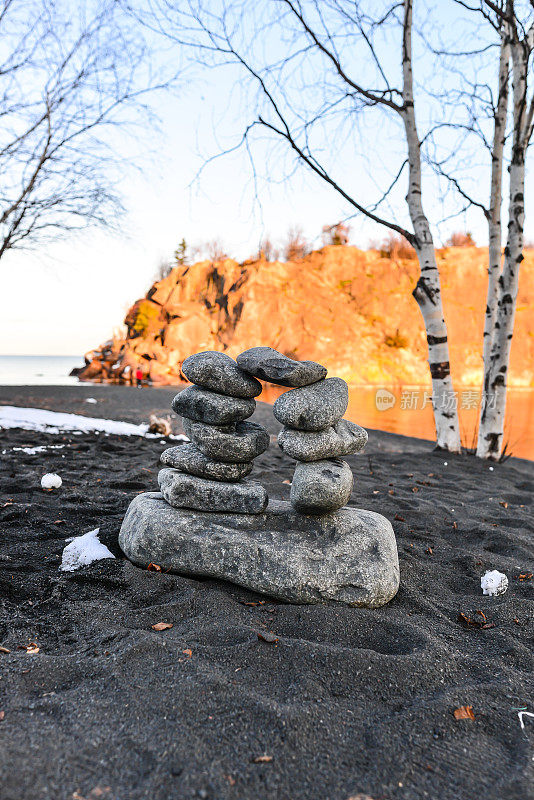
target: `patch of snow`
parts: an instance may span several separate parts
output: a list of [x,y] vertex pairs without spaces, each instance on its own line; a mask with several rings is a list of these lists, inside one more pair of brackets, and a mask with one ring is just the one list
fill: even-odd
[[47,445],[32,447],[13,447],[12,450],[14,452],[23,452],[27,454],[32,455],[50,450],[61,449],[66,445],[62,444],[60,445]]
[[62,562],[60,566],[60,570],[65,571],[72,571],[88,565],[95,561],[109,558],[114,559],[115,557],[107,547],[101,543],[98,537],[99,531],[99,527],[78,537],[72,537],[66,540],[69,544],[64,548],[62,556]]
[[[135,424],[127,422],[88,417],[80,415],[33,408],[23,408],[0,405],[0,428],[18,428],[54,434],[60,434],[68,431],[77,434],[89,432],[102,432],[117,435],[132,435],[153,438],[160,438],[158,434],[148,434],[148,424]],[[190,441],[183,434],[167,437],[182,441]]]
[[481,588],[484,595],[496,596],[506,593],[508,586],[508,579],[506,575],[496,570],[488,571],[481,577]]
[[89,397],[85,399],[85,403],[91,404],[95,404],[98,402],[95,398]]
[[54,473],[46,473],[41,479],[41,487],[45,490],[59,489],[62,484],[62,480],[60,476]]

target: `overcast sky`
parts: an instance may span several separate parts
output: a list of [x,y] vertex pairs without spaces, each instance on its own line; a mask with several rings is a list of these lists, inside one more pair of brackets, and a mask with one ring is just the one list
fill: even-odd
[[[122,188],[127,209],[121,236],[103,232],[86,232],[36,252],[14,253],[3,259],[0,269],[0,352],[4,354],[81,354],[103,342],[122,323],[127,308],[148,290],[160,261],[169,259],[182,237],[192,246],[211,239],[219,239],[229,254],[242,259],[257,251],[259,240],[267,233],[274,242],[282,241],[290,225],[300,225],[311,242],[320,247],[321,227],[345,217],[350,211],[338,195],[313,176],[300,172],[284,183],[261,186],[261,209],[252,202],[251,169],[245,153],[224,157],[209,166],[191,188],[190,184],[208,156],[227,146],[241,128],[246,115],[236,102],[229,113],[229,99],[238,75],[223,69],[195,75],[178,87],[175,96],[161,96],[153,101],[161,120],[161,131],[142,144],[127,142],[116,145],[131,150],[133,159],[142,165],[141,170],[125,174]],[[342,151],[348,173],[354,175],[360,197],[376,196],[376,176],[383,167],[394,169],[396,154],[393,146],[390,165],[387,147],[376,156],[376,169],[352,170],[349,150]],[[485,224],[479,212],[434,229],[438,238],[453,230],[470,229],[481,244],[486,242]],[[382,238],[386,232],[358,218],[351,222],[353,243],[363,246]],[[443,217],[443,210],[431,192],[424,198],[428,216],[435,221]],[[258,145],[255,158],[261,168],[278,154],[266,143]],[[526,198],[527,210],[533,198],[530,190]]]

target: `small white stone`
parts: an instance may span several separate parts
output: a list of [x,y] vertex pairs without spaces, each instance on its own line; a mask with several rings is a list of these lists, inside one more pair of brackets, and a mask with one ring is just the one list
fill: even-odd
[[496,596],[506,593],[508,586],[508,579],[506,575],[496,570],[488,571],[481,577],[481,588],[484,595]]
[[490,466],[489,469],[489,471],[494,471],[494,467]]
[[46,473],[41,479],[41,486],[43,490],[49,491],[55,489],[59,489],[62,485],[62,480],[60,476],[54,473]]

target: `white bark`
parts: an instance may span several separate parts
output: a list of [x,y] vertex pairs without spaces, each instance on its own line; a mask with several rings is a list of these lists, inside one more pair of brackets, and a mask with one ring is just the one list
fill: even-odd
[[532,131],[532,105],[527,107],[527,77],[529,60],[532,49],[532,28],[523,41],[519,39],[516,28],[511,46],[513,74],[513,118],[514,126],[512,152],[509,170],[510,175],[507,243],[505,249],[503,270],[498,280],[498,298],[488,367],[487,390],[487,401],[481,411],[477,456],[498,460],[502,452],[506,403],[506,393],[511,345],[513,334],[520,266],[523,257],[525,162],[526,152]]
[[491,349],[493,332],[498,299],[498,279],[501,271],[502,259],[502,226],[501,221],[503,154],[506,135],[506,123],[508,107],[509,64],[510,54],[509,41],[503,32],[500,51],[499,76],[499,91],[494,120],[494,134],[491,158],[490,202],[488,216],[489,243],[488,286],[484,332],[483,353],[484,364],[488,366]]
[[491,157],[490,202],[487,214],[489,241],[488,284],[483,339],[483,383],[477,446],[477,455],[484,458],[487,447],[485,423],[484,417],[488,404],[492,402],[490,386],[491,378],[491,357],[499,296],[499,281],[502,265],[502,224],[501,220],[503,163],[507,115],[508,111],[510,46],[507,26],[503,26],[500,51],[498,100],[494,118],[494,133]]
[[439,273],[436,260],[435,249],[429,223],[422,206],[422,181],[420,143],[416,125],[413,91],[412,50],[411,36],[413,0],[404,0],[403,53],[403,107],[401,113],[405,129],[408,149],[409,183],[407,201],[415,236],[415,246],[421,273],[413,295],[419,306],[425,325],[428,347],[428,358],[432,382],[432,398],[436,431],[436,447],[453,452],[461,452],[460,429],[451,376],[447,329],[444,317]]

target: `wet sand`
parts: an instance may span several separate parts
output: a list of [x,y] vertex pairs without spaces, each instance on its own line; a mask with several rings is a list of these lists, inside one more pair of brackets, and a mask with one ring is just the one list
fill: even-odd
[[[157,439],[86,434],[49,435],[15,429],[0,432],[0,491],[1,571],[0,644],[11,652],[0,654],[0,774],[2,799],[121,800],[185,798],[255,800],[347,800],[363,794],[377,800],[472,800],[525,800],[531,791],[534,777],[534,718],[525,716],[522,731],[518,715],[523,708],[532,713],[533,579],[522,577],[534,571],[532,539],[533,463],[514,459],[491,467],[470,456],[447,456],[433,451],[430,442],[372,431],[365,454],[348,458],[356,479],[350,504],[381,513],[392,521],[398,541],[402,586],[391,604],[379,610],[281,604],[227,583],[140,570],[123,559],[116,540],[127,504],[137,492],[156,489],[159,453],[168,445]],[[94,386],[0,388],[0,403],[32,406],[145,423],[151,411],[167,414],[175,389],[142,389]],[[115,557],[68,574],[58,571],[65,539],[96,528]],[[274,498],[287,499],[294,464],[272,443],[253,471]],[[507,594],[496,598],[482,596],[479,577],[488,569],[500,569],[510,578]],[[42,473],[60,473],[64,486],[53,494],[41,491]],[[260,403],[255,416],[274,434],[278,428],[269,406]],[[31,455],[13,448],[65,444],[64,448]],[[453,710],[472,705],[475,720],[455,720]],[[462,624],[459,614],[479,623],[485,613],[488,627]],[[257,633],[274,632],[277,642],[264,642]],[[169,621],[174,627],[158,632],[151,625]],[[21,648],[32,642],[40,648],[33,656]],[[83,403],[89,395],[100,401],[95,405]]]

